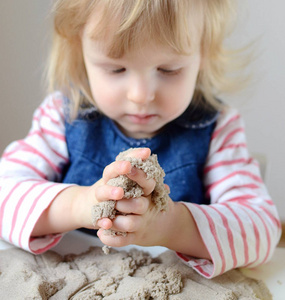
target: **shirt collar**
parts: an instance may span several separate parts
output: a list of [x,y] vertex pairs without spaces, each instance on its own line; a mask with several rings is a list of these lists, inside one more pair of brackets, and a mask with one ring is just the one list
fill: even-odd
[[183,114],[173,121],[173,123],[178,125],[184,128],[195,129],[199,129],[204,128],[214,123],[217,119],[220,113],[220,111],[207,104],[206,100],[203,99],[200,103],[196,104],[191,103]]

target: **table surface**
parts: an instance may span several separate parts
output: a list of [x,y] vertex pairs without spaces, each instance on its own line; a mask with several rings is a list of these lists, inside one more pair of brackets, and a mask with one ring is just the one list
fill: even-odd
[[[266,284],[270,291],[273,296],[273,300],[285,300],[285,248],[276,248],[273,256],[270,262],[258,267],[250,269],[241,269],[244,274],[250,277],[263,280]],[[74,231],[65,235],[58,245],[51,249],[62,255],[70,253],[79,254],[89,249],[90,246],[103,246],[99,239],[89,235],[83,233],[78,231]],[[163,247],[145,247],[135,246],[131,245],[126,247],[118,248],[115,249],[122,250],[128,250],[131,248],[136,248],[142,250],[147,251],[154,257],[160,254],[167,249]],[[0,239],[0,250],[8,249],[14,246],[7,243]]]

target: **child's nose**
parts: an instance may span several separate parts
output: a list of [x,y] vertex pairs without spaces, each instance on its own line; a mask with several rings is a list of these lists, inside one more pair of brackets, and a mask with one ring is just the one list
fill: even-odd
[[155,96],[155,92],[154,83],[150,79],[142,78],[136,78],[136,79],[129,82],[129,84],[127,96],[130,101],[140,104],[144,104],[154,100]]

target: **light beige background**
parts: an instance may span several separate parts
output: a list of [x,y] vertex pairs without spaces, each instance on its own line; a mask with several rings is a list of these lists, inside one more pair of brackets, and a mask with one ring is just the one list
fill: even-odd
[[[266,155],[268,162],[268,166],[266,180],[269,191],[277,205],[281,218],[285,222],[285,132],[285,20],[284,15],[285,5],[283,0],[277,0],[273,2],[266,0],[250,0],[246,1],[239,1],[243,9],[239,19],[239,25],[230,43],[236,45],[243,45],[253,39],[257,39],[258,55],[256,60],[250,67],[255,79],[251,85],[242,93],[233,97],[225,97],[226,101],[230,101],[240,109],[245,121],[249,147],[252,153],[262,153]],[[27,0],[22,1],[14,0],[0,1],[0,105],[0,152],[2,153],[6,145],[10,142],[25,136],[30,126],[33,111],[42,100],[45,94],[41,80],[42,73],[50,38],[47,16],[51,1]]]

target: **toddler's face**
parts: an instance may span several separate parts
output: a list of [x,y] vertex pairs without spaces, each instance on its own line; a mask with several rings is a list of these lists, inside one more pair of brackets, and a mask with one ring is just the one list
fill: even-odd
[[85,29],[82,36],[82,42],[83,54],[91,91],[96,104],[102,113],[114,120],[124,134],[130,137],[137,138],[148,138],[157,134],[162,127],[182,114],[190,103],[195,89],[196,80],[199,72],[201,59],[199,51],[188,56],[177,54],[169,48],[161,45],[149,44],[143,46],[140,50],[127,53],[122,57],[114,59],[109,57],[104,49],[104,43],[92,40]]

